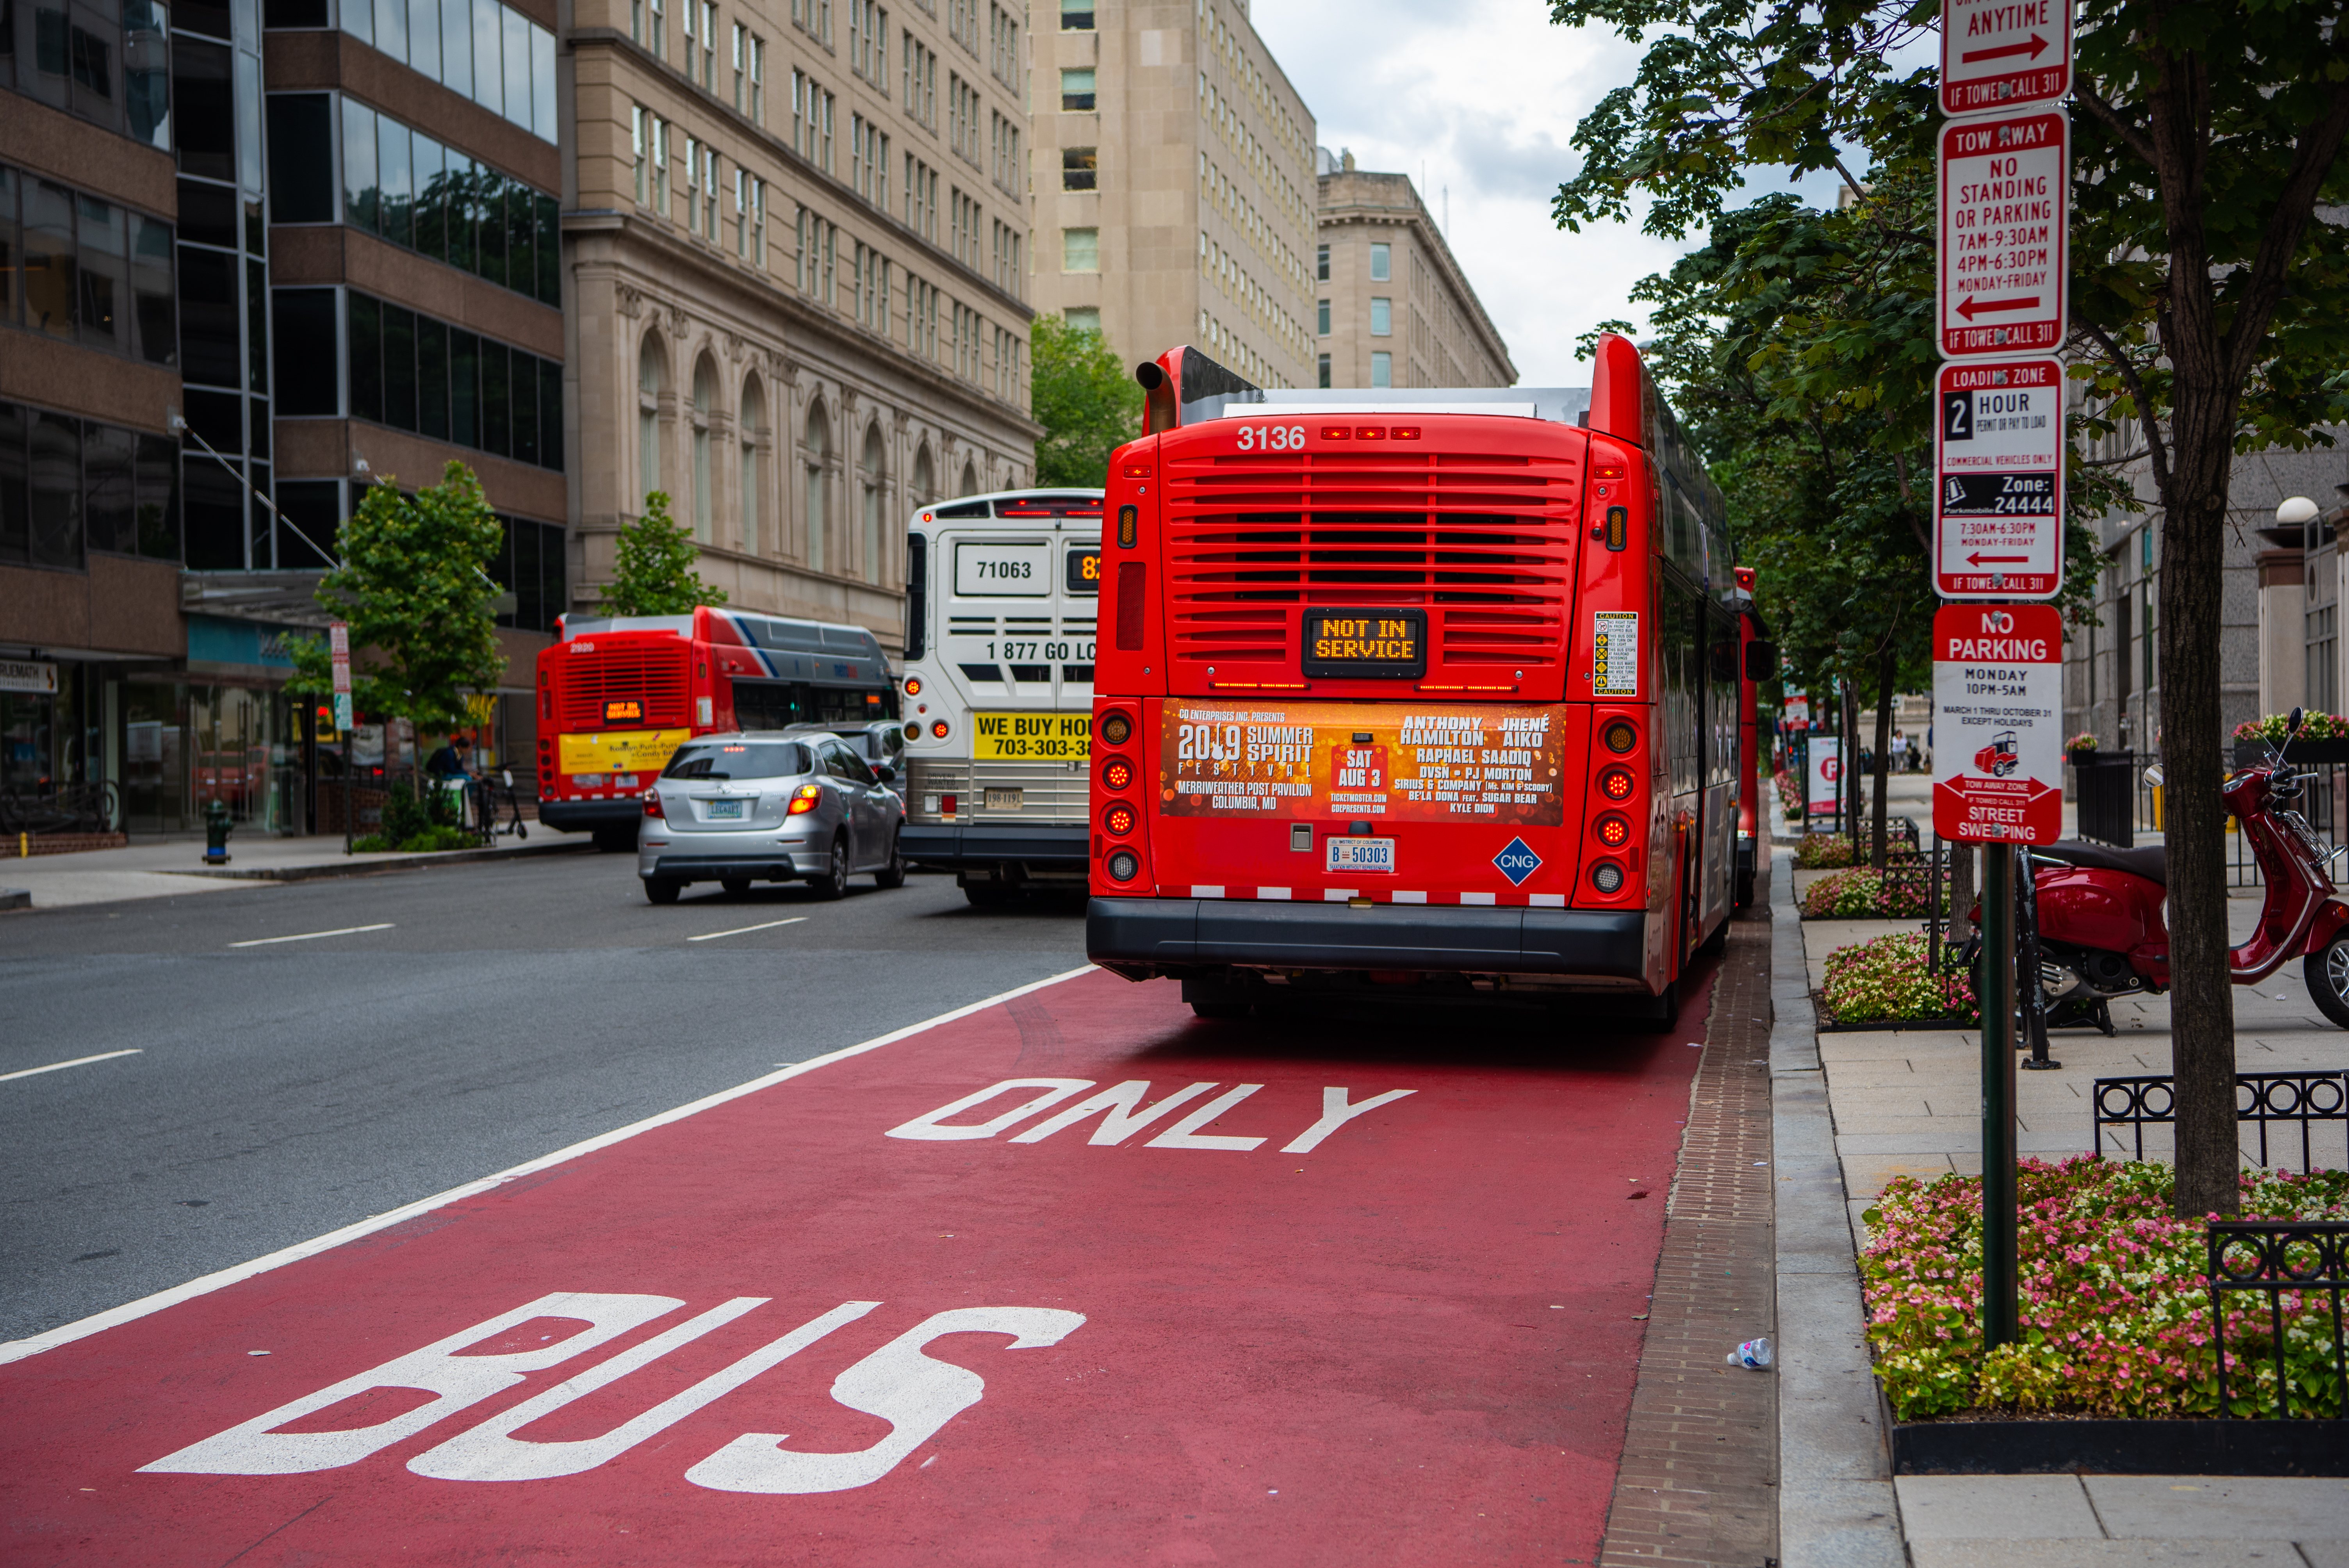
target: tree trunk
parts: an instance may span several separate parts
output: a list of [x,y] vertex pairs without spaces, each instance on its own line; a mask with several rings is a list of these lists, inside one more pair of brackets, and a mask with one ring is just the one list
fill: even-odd
[[1873,789],[1873,838],[1870,863],[1879,874],[1886,869],[1888,859],[1887,839],[1890,732],[1893,707],[1893,686],[1897,672],[1895,648],[1889,632],[1878,656],[1878,683],[1872,773]]
[[1846,830],[1852,850],[1852,865],[1858,865],[1863,824],[1862,794],[1865,775],[1862,769],[1857,685],[1847,678],[1843,684],[1840,722],[1843,732],[1842,788]]

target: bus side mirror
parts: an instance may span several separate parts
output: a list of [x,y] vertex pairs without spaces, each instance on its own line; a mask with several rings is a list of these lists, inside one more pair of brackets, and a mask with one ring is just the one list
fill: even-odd
[[1744,677],[1748,681],[1761,682],[1774,678],[1777,672],[1779,655],[1776,644],[1767,640],[1757,639],[1744,645]]

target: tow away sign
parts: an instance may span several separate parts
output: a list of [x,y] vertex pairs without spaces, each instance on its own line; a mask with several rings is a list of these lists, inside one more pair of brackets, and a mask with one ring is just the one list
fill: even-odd
[[2061,707],[2064,648],[2060,612],[2044,604],[1949,606],[1937,613],[1934,627],[1934,826],[1940,838],[1966,842],[2039,844],[2062,837]]
[[1950,116],[1970,115],[2061,99],[2071,88],[2072,0],[1945,0],[1942,17],[1941,108]]
[[1951,358],[2058,351],[2064,340],[2069,194],[2068,117],[2059,107],[2016,115],[1950,121],[1940,137],[1939,331],[1941,354]]
[[2034,599],[2054,597],[2063,586],[2064,370],[2054,357],[1946,363],[1939,373],[1933,566],[1936,592],[1945,598]]

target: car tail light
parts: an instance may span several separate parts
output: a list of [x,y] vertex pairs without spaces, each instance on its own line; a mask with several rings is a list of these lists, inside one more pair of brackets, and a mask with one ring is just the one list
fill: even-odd
[[1122,838],[1131,833],[1136,825],[1139,815],[1129,802],[1116,801],[1108,807],[1102,814],[1102,827],[1112,836]]
[[788,808],[788,815],[804,814],[815,809],[821,800],[822,793],[820,786],[811,783],[800,786],[792,792]]
[[1613,860],[1601,860],[1595,864],[1590,873],[1592,887],[1601,895],[1611,895],[1620,892],[1625,883],[1626,874],[1623,866]]
[[1104,787],[1112,791],[1122,792],[1130,788],[1134,779],[1134,770],[1131,762],[1124,757],[1112,757],[1103,766],[1101,778]]
[[1594,825],[1594,831],[1601,845],[1611,850],[1621,850],[1629,844],[1632,831],[1631,824],[1629,819],[1620,813],[1609,812],[1599,818]]
[[1637,780],[1630,769],[1619,766],[1609,768],[1601,773],[1598,781],[1599,792],[1609,801],[1620,803],[1631,798],[1637,787]]
[[1132,738],[1132,722],[1123,711],[1112,710],[1102,717],[1100,727],[1101,738],[1106,743],[1112,745],[1123,745]]
[[1130,882],[1139,874],[1141,867],[1139,857],[1130,850],[1120,849],[1107,859],[1106,867],[1108,873],[1112,880],[1122,882]]
[[1627,754],[1636,747],[1639,737],[1637,728],[1629,719],[1618,718],[1607,722],[1602,730],[1602,739],[1609,750],[1619,755]]
[[644,797],[645,803],[644,810],[645,817],[665,820],[665,812],[657,791],[648,791]]

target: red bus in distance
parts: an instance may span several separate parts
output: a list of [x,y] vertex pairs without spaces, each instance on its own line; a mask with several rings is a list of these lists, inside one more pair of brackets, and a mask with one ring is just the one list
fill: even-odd
[[1381,391],[1259,389],[1188,347],[1142,366],[1146,434],[1112,456],[1105,503],[1101,644],[1095,682],[1089,957],[1128,978],[1174,977],[1201,1016],[1226,1016],[1279,997],[1370,990],[1549,998],[1599,993],[1661,1027],[1677,1016],[1680,978],[1701,947],[1721,936],[1738,893],[1738,830],[1756,788],[1748,752],[1754,676],[1774,673],[1775,652],[1742,625],[1752,601],[1736,581],[1719,498],[1628,339],[1601,335],[1592,387]]
[[642,799],[678,747],[696,735],[742,729],[776,729],[798,722],[847,723],[898,717],[895,686],[878,640],[864,627],[792,620],[733,610],[705,607],[677,616],[561,617],[560,640],[539,654],[536,671],[540,820],[557,829],[591,831],[605,850],[634,849],[642,815]]

